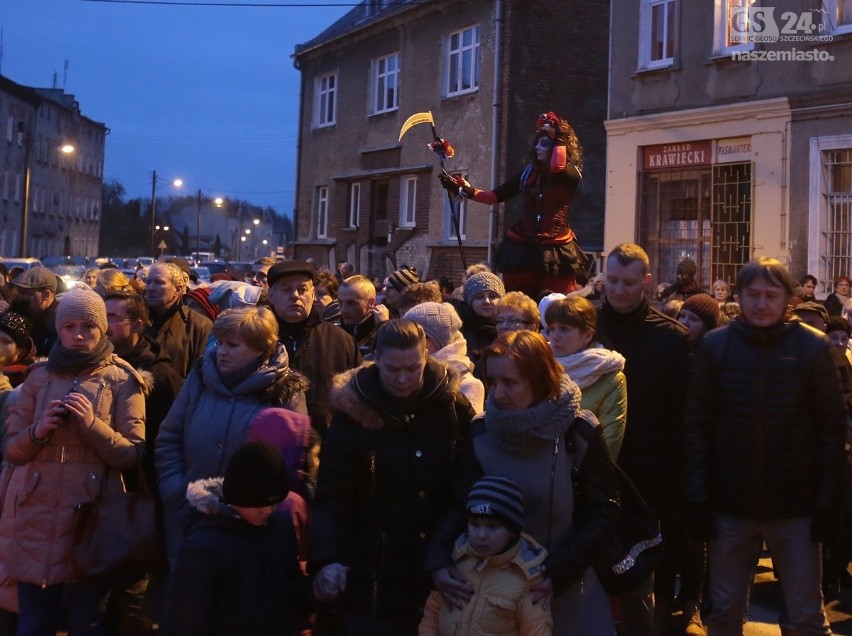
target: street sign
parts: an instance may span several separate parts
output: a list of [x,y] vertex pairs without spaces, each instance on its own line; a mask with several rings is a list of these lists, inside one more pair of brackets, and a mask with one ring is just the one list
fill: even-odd
[[157,247],[157,249],[163,250],[167,249],[167,245],[165,241],[163,240],[161,240]]

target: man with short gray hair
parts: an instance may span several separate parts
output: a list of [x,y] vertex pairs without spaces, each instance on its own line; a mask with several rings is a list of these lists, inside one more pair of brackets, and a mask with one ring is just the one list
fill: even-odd
[[157,342],[164,354],[168,355],[172,367],[183,378],[187,377],[195,362],[204,352],[212,327],[212,321],[200,313],[190,309],[183,304],[185,285],[184,274],[176,264],[158,262],[151,266],[146,282],[144,298],[150,310],[151,325],[145,329],[145,334]]

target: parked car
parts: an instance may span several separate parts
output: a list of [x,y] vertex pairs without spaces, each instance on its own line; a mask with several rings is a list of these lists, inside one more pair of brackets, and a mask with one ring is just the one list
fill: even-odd
[[156,260],[152,257],[146,256],[140,256],[135,259],[141,264],[146,267],[152,265],[155,261]]
[[63,265],[76,265],[86,267],[89,265],[89,259],[82,256],[45,256],[40,260],[44,266],[52,268],[53,267]]
[[73,288],[77,283],[81,281],[84,274],[87,268],[81,265],[59,265],[49,267],[62,282],[62,288],[57,290],[59,292],[67,291]]
[[207,267],[203,266],[198,266],[196,267],[192,267],[191,270],[196,275],[198,279],[198,283],[210,284],[212,275],[210,271]]
[[228,264],[223,261],[205,261],[201,263],[201,266],[205,267],[209,270],[211,277],[216,274],[223,273],[228,273]]
[[42,263],[39,259],[35,258],[5,257],[0,257],[0,262],[9,270],[10,270],[16,267],[20,267],[24,269],[30,269],[30,268],[42,265]]

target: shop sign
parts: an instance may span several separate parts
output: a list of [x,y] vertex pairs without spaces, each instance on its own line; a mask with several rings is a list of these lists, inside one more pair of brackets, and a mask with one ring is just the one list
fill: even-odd
[[643,169],[648,170],[708,166],[712,164],[712,140],[707,140],[698,141],[664,144],[643,147]]
[[750,136],[722,139],[716,141],[715,163],[734,163],[751,161],[752,157],[752,141]]

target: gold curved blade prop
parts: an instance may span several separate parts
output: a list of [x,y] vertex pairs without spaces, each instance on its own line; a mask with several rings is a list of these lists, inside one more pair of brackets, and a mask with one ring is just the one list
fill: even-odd
[[410,116],[405,122],[401,128],[398,139],[399,142],[409,129],[417,125],[427,123],[434,124],[434,122],[431,111],[416,113]]

